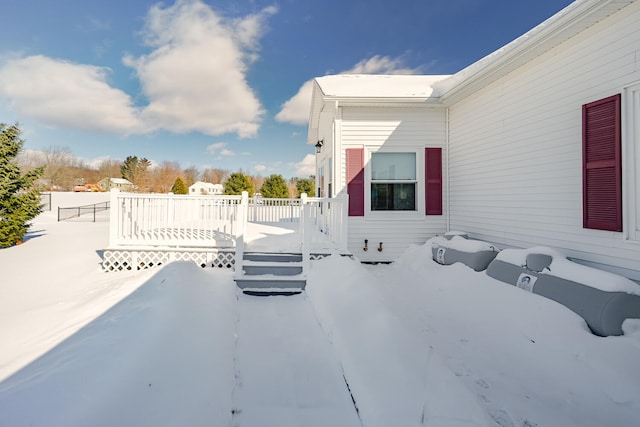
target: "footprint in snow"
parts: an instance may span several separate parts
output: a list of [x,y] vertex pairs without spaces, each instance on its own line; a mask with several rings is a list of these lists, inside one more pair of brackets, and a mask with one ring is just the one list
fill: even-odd
[[490,384],[486,381],[483,379],[477,379],[475,382],[478,386],[484,389],[488,389],[490,388]]
[[497,424],[501,427],[515,427],[514,421],[511,417],[505,410],[501,409],[490,409],[489,414]]
[[472,375],[472,371],[461,361],[457,359],[453,358],[448,358],[447,365],[452,372],[458,377],[466,377]]

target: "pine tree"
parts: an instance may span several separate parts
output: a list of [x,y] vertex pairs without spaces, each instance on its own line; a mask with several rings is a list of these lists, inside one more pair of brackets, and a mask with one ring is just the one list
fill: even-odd
[[148,186],[148,171],[152,163],[147,158],[139,158],[136,156],[128,156],[120,167],[122,178],[126,179],[132,183],[138,191],[146,191]]
[[174,194],[188,194],[188,189],[180,177],[177,177],[170,191]]
[[135,183],[139,160],[136,156],[128,156],[123,163],[120,168],[121,173],[121,177],[133,183]]
[[268,198],[289,198],[289,193],[287,184],[284,178],[280,175],[273,174],[268,177],[265,181],[260,189],[261,196]]
[[241,172],[237,172],[230,175],[230,176],[224,184],[224,195],[240,195],[243,191],[247,191],[249,194],[249,196],[253,196],[254,190],[253,184],[250,178]]
[[36,217],[42,210],[39,191],[33,187],[34,183],[44,172],[44,168],[40,167],[23,174],[17,162],[16,158],[25,143],[20,137],[21,131],[18,125],[8,126],[0,123],[0,247],[9,247],[21,241],[26,233],[30,225],[29,221]]
[[298,197],[300,197],[302,193],[306,193],[308,197],[315,197],[315,193],[314,180],[310,178],[301,178],[296,180],[296,189],[298,193]]

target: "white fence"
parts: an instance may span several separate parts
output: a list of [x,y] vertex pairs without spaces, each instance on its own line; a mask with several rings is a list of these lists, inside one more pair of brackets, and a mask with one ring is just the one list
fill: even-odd
[[121,193],[117,190],[111,190],[110,247],[135,246],[204,247],[234,247],[238,232],[239,206],[241,202],[241,196],[214,197],[179,195],[166,195]]
[[111,190],[110,248],[159,246],[172,247],[236,247],[237,252],[244,251],[244,236],[248,222],[300,222],[300,242],[307,252],[315,248],[329,248],[346,249],[347,233],[347,196],[331,199],[317,198],[283,199],[248,198],[246,193],[242,196],[201,196],[161,194],[133,194]]
[[298,222],[300,219],[300,213],[301,199],[283,198],[271,198],[256,197],[248,199],[248,222],[259,222],[263,223],[270,222]]
[[301,201],[303,207],[303,211],[301,215],[301,227],[302,239],[308,243],[305,245],[311,249],[316,248],[333,248],[346,250],[347,246],[347,237],[348,233],[347,226],[347,221],[348,197],[346,194],[335,198],[308,198],[303,194]]

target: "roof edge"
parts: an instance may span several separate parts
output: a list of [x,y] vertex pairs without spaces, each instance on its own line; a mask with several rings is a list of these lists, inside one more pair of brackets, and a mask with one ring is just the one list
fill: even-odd
[[[636,0],[577,0],[524,34],[502,47],[446,79],[433,83],[434,96],[444,100],[463,96],[469,91],[473,91],[496,80],[516,67],[557,46],[584,30],[596,24],[611,14],[606,12],[611,11],[610,4],[618,4],[616,11],[634,2]],[[598,17],[597,21],[588,21],[584,19],[594,15]],[[598,11],[601,16],[597,16]]]

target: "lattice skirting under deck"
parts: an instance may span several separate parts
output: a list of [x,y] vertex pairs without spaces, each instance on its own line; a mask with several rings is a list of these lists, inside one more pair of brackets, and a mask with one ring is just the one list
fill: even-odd
[[233,268],[235,261],[235,251],[225,250],[186,248],[178,249],[105,249],[103,255],[102,269],[106,272],[146,269],[163,265],[173,261],[192,261],[204,268],[206,267],[219,268]]

